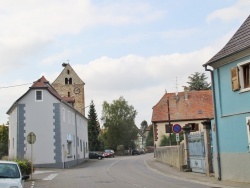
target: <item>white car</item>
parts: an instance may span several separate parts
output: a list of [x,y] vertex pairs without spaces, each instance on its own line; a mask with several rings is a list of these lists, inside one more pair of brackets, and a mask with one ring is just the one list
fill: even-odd
[[23,183],[25,179],[26,181],[29,177],[28,175],[22,176],[19,166],[16,162],[10,161],[4,161],[0,160],[0,187],[3,188],[23,188]]

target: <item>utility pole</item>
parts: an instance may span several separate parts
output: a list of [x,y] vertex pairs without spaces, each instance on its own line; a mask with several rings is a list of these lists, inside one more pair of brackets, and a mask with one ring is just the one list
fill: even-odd
[[169,125],[170,137],[169,141],[170,139],[170,147],[171,145],[171,134],[172,130],[170,120],[170,114],[169,101],[169,97],[167,97],[167,101],[168,113],[168,119]]

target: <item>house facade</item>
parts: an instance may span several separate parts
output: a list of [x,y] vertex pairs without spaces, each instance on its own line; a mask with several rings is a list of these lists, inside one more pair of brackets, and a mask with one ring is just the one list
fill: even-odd
[[250,96],[250,22],[250,15],[225,46],[213,57],[204,65],[206,71],[210,71],[213,83],[215,118],[212,124],[214,147],[214,160],[214,166],[215,174],[218,179],[227,180],[250,182],[250,121],[250,104],[249,100]]
[[159,147],[161,142],[162,137],[165,136],[169,137],[172,132],[173,134],[172,127],[177,124],[182,127],[186,125],[190,126],[192,132],[199,131],[203,131],[203,127],[202,123],[204,120],[213,118],[213,111],[212,94],[212,90],[196,91],[188,91],[186,88],[184,92],[174,93],[165,93],[158,103],[153,107],[152,119],[151,120],[153,125],[154,137],[154,143],[155,147]]
[[[66,101],[73,101],[70,99],[66,99],[60,96],[54,88],[50,84],[44,76],[34,82],[27,92],[14,102],[14,103],[10,108],[7,113],[10,116],[9,121],[9,158],[21,158],[32,159],[33,163],[36,167],[48,167],[63,168],[72,166],[82,162],[88,158],[88,141],[87,120],[84,115],[79,112],[73,107],[71,103]],[[32,148],[27,135],[34,134],[36,138],[32,146]]]
[[141,132],[139,128],[138,130],[137,137],[138,138],[134,141],[136,149],[144,149],[146,146],[146,141],[144,136]]

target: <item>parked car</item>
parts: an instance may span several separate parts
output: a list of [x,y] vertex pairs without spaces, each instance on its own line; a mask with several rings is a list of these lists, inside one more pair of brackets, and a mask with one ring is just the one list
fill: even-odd
[[22,176],[21,171],[18,164],[16,162],[10,161],[2,161],[1,159],[0,164],[0,187],[3,188],[8,188],[12,187],[19,188],[23,188],[23,182],[29,178],[29,176],[28,175]]
[[132,151],[132,155],[140,155],[140,151],[137,149],[133,149]]
[[139,149],[140,154],[145,154],[145,150],[143,149]]
[[99,154],[100,153],[90,151],[89,154],[89,159],[99,159],[100,160],[104,158],[103,155]]
[[110,149],[106,149],[103,153],[103,157],[107,158],[114,157],[115,153],[114,151]]

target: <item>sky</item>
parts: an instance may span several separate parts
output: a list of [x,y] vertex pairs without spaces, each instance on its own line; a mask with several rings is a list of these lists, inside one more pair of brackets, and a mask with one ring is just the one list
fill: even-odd
[[[122,96],[138,113],[134,121],[139,128],[141,123],[145,119],[150,125],[152,114],[152,109],[166,92],[183,92],[183,86],[188,86],[188,77],[196,72],[205,73],[210,83],[210,76],[202,66],[224,46],[250,14],[250,0],[180,0],[176,1],[170,0],[55,0],[48,1],[40,0],[0,0],[0,7],[0,72],[1,76],[0,83],[0,124],[7,123],[9,117],[6,113],[13,103],[28,90],[32,83],[43,76],[52,83],[63,69],[62,63],[69,63],[85,83],[85,98],[87,107],[93,99],[99,120],[102,114],[102,105],[104,101],[110,103]],[[90,109],[86,108],[86,113]]]

